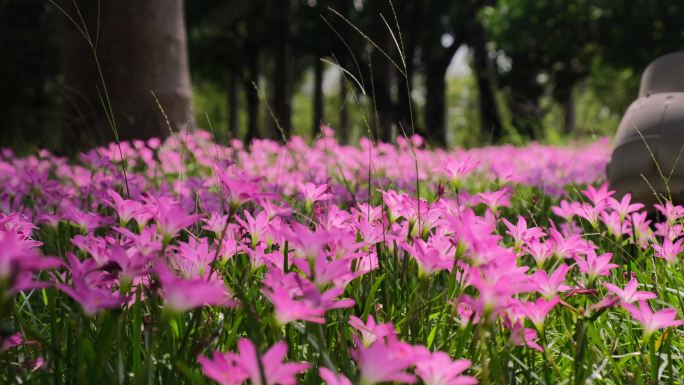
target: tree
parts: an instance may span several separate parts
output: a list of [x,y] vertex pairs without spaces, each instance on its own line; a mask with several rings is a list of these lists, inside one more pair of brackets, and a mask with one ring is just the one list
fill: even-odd
[[55,8],[43,0],[0,0],[0,35],[2,39],[0,46],[0,72],[2,76],[0,83],[0,147],[14,146],[20,148],[30,144],[42,147],[54,148],[60,146],[60,114],[63,90],[58,80],[60,66],[53,64],[59,60],[59,52],[57,45],[55,19]]
[[273,91],[273,97],[272,102],[274,118],[276,120],[274,130],[283,130],[282,135],[289,138],[291,131],[291,116],[292,108],[291,104],[292,90],[292,79],[291,68],[293,59],[291,56],[291,18],[292,6],[290,0],[274,0],[273,8],[274,12],[272,13],[273,19],[272,24],[274,31],[272,40],[273,44],[272,48],[274,56]]
[[[126,0],[128,1],[78,2],[62,1],[63,10],[72,19],[63,18],[62,37],[62,60],[66,85],[79,97],[74,103],[81,113],[81,121],[66,132],[70,139],[68,143],[82,147],[88,140],[92,140],[92,130],[97,129],[103,141],[113,140],[117,132],[119,139],[141,139],[167,136],[171,130],[192,126],[190,78],[189,74],[183,4],[183,0],[170,0],[162,2],[151,0]],[[79,24],[79,19],[78,14],[83,15],[84,25]]]
[[420,64],[424,73],[426,90],[425,101],[425,134],[429,140],[436,144],[444,146],[447,142],[447,138],[445,118],[446,108],[445,104],[446,88],[445,78],[447,70],[458,48],[470,41],[473,33],[477,31],[477,16],[481,10],[488,2],[480,0],[464,0],[460,1],[440,0],[428,0],[420,3],[422,8],[421,17],[422,22],[417,26],[417,38],[421,53]]

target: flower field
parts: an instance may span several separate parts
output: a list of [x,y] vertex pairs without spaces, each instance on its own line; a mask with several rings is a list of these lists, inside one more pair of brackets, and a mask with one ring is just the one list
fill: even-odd
[[684,207],[665,202],[653,208],[614,195],[602,181],[611,146],[606,140],[564,148],[538,145],[447,151],[424,149],[420,138],[400,139],[396,146],[362,140],[358,147],[340,146],[329,130],[310,146],[298,137],[283,145],[263,139],[246,147],[237,141],[228,146],[215,144],[206,131],[180,132],[166,140],[125,142],[91,150],[72,161],[44,152],[21,158],[6,150],[0,153],[0,384],[329,384],[423,383],[429,385],[482,384],[681,384],[684,367],[684,281],[681,262]]

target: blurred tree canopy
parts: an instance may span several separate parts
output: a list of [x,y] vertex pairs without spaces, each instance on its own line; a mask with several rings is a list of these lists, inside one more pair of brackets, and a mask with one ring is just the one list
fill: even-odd
[[[515,140],[549,138],[552,131],[561,137],[579,136],[595,130],[605,135],[636,95],[640,73],[649,62],[661,55],[684,48],[684,3],[672,0],[434,0],[392,2],[385,0],[192,0],[183,5],[193,96],[194,125],[213,129],[219,139],[281,138],[296,134],[314,139],[323,123],[334,127],[341,140],[350,141],[362,134],[389,141],[399,135],[420,133],[433,145],[463,144],[468,145]],[[2,145],[52,147],[68,153],[74,142],[61,135],[75,124],[69,110],[73,97],[63,58],[68,52],[67,35],[59,28],[65,17],[50,0],[0,0],[1,65],[4,80],[0,89],[0,140]],[[145,31],[151,28],[131,18],[127,29]],[[125,65],[103,55],[101,65],[105,68]],[[97,0],[76,0],[74,4],[92,8]],[[92,135],[87,127],[80,127],[80,135]],[[451,73],[466,63],[470,70]],[[101,0],[103,12],[107,12],[109,0]],[[124,68],[134,78],[136,68]]]

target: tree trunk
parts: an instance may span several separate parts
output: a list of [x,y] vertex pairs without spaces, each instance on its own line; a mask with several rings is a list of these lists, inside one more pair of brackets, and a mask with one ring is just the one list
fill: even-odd
[[492,72],[490,61],[487,53],[485,32],[482,26],[478,23],[475,27],[470,41],[473,52],[473,65],[478,87],[480,120],[480,130],[482,138],[491,138],[491,141],[498,141],[503,135],[503,127],[497,106],[495,96],[493,91]]
[[[392,127],[396,119],[395,106],[392,99],[392,83],[395,77],[393,73],[396,70],[387,57],[378,48],[372,47],[370,55],[369,68],[364,69],[366,78],[364,82],[372,98],[373,104],[373,118],[375,129],[375,139],[384,142],[392,142]],[[380,15],[389,15],[391,10],[385,1],[368,1],[368,14],[371,18],[369,25],[369,35],[376,45],[392,57],[398,56],[393,54],[394,50],[389,32]]]
[[[93,53],[86,38],[63,16],[62,59],[65,82],[68,88],[81,96],[76,108],[93,112],[64,133],[70,146],[81,147],[93,140],[93,129],[99,130],[106,141],[115,140],[115,129],[120,140],[166,137],[169,133],[166,118],[174,131],[192,124],[191,103],[191,92],[183,4],[183,0],[170,0],[161,2],[153,0],[119,1],[82,1],[77,3],[65,0],[61,2],[65,10],[78,22],[78,11],[85,21],[87,33],[95,46],[103,79],[101,79]],[[111,108],[112,116],[107,115]]]
[[575,131],[576,121],[575,102],[571,92],[563,103],[564,117],[564,131],[567,136]]
[[340,72],[339,87],[339,98],[340,102],[338,126],[337,128],[341,142],[345,144],[349,142],[350,137],[349,126],[349,113],[347,100],[348,96],[348,89],[347,80],[344,74]]
[[313,139],[319,132],[324,119],[324,105],[323,82],[324,69],[323,62],[318,57],[314,57],[314,82],[313,105],[312,139]]
[[[401,126],[397,135],[403,135],[404,133],[409,136],[417,132],[415,125],[415,117],[411,115],[415,112],[411,95],[411,91],[413,88],[413,75],[414,71],[412,65],[407,67],[407,80],[401,73],[397,72],[397,81],[398,103],[397,109],[399,116],[396,118]],[[404,131],[400,131],[402,127]]]
[[[276,0],[277,8],[274,29],[275,34],[274,45],[274,54],[275,58],[274,75],[274,89],[272,106],[274,115],[277,120],[275,129],[278,137],[284,134],[286,138],[289,138],[291,130],[291,86],[290,65],[291,58],[290,35],[290,0]],[[278,124],[282,128],[283,133],[279,132]]]
[[433,61],[426,64],[426,90],[425,113],[425,120],[427,139],[435,144],[442,146],[446,146],[447,142],[445,120],[445,107],[446,87],[445,78],[447,66],[439,61]]
[[227,100],[228,134],[231,139],[238,137],[238,117],[239,113],[238,104],[238,81],[236,74],[231,74],[229,79],[228,86]]
[[255,84],[258,85],[260,64],[259,61],[259,52],[257,46],[253,44],[247,43],[246,46],[247,72],[244,82],[244,88],[246,97],[248,126],[245,140],[248,143],[256,138],[260,138],[259,127],[259,119],[260,99]]
[[[393,114],[394,106],[391,97],[392,72],[394,69],[386,57],[376,49],[373,49],[373,53],[371,53],[372,81],[371,88],[374,105],[373,103],[376,125],[376,139],[388,143],[392,141],[392,126],[394,121]],[[387,47],[386,43],[383,47]]]

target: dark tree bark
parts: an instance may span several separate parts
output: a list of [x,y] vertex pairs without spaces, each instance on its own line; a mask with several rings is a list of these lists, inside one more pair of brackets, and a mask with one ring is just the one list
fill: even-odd
[[478,88],[481,136],[492,141],[498,141],[503,135],[503,127],[500,115],[498,109],[493,89],[492,74],[492,70],[486,47],[486,38],[484,29],[481,24],[477,23],[473,29],[470,41],[471,48],[473,49],[473,67],[477,82]]
[[349,126],[349,113],[347,100],[348,96],[348,89],[347,80],[343,73],[342,75],[341,73],[339,83],[339,101],[340,99],[339,117],[337,130],[339,133],[340,140],[345,144],[348,143],[350,137]]
[[318,134],[320,130],[320,125],[323,124],[324,116],[324,102],[323,83],[324,67],[322,62],[319,57],[314,57],[314,76],[313,109],[312,138]]
[[238,82],[237,75],[231,73],[228,83],[227,99],[228,129],[228,134],[230,138],[236,138],[238,134],[238,117],[239,113],[238,100]]
[[[174,131],[192,123],[191,104],[191,94],[183,4],[183,0],[170,0],[161,2],[153,0],[104,1],[100,2],[88,1],[73,2],[64,0],[62,6],[76,20],[80,20],[74,4],[77,4],[85,22],[85,37],[64,16],[62,30],[62,61],[66,86],[79,98],[74,98],[77,109],[94,112],[87,115],[65,132],[66,144],[79,149],[94,142],[93,130],[98,130],[106,142],[115,139],[113,123],[121,140],[167,136],[169,132],[164,113]],[[102,73],[101,77],[92,51],[87,42],[88,38],[94,44]],[[114,123],[110,121],[106,113],[111,106]],[[163,109],[162,113],[152,92]]]
[[377,0],[368,2],[369,28],[369,36],[378,48],[372,46],[367,69],[363,69],[365,78],[364,82],[373,102],[374,135],[376,140],[387,142],[392,142],[392,128],[396,120],[396,107],[392,99],[392,87],[395,80],[394,72],[396,69],[387,57],[382,53],[380,49],[392,57],[395,50],[387,27],[383,21],[380,15],[391,15],[391,10],[387,1]]
[[429,141],[441,146],[446,146],[447,142],[447,138],[445,116],[446,110],[445,106],[446,90],[446,72],[451,61],[461,43],[462,39],[458,38],[449,46],[445,48],[426,53],[425,62],[426,91],[425,114],[425,133]]
[[[411,90],[413,90],[413,79],[414,69],[412,64],[411,66],[407,66],[406,78],[401,74],[397,72],[398,77],[397,80],[398,104],[396,109],[398,113],[398,123],[405,132],[409,136],[416,132],[416,127],[412,127],[415,123],[413,113],[415,113],[413,102],[411,95]],[[405,133],[400,130],[397,135],[402,135]]]
[[574,99],[572,95],[568,95],[568,96],[563,103],[564,121],[564,130],[565,134],[570,134],[575,131],[576,121],[576,116],[575,103]]
[[[373,49],[370,62],[372,78],[370,79],[371,89],[374,105],[374,111],[376,124],[376,139],[388,143],[392,141],[392,127],[394,120],[394,105],[391,98],[391,90],[393,77],[392,72],[394,69],[392,65],[384,55],[377,49]],[[384,36],[380,42],[387,52],[388,41]]]
[[[291,9],[290,0],[276,0],[276,16],[274,22],[274,54],[275,58],[274,75],[273,81],[274,89],[272,106],[274,115],[277,122],[283,130],[285,136],[289,138],[291,131],[291,76],[290,72],[291,60],[291,53],[290,38],[291,34],[290,27]],[[274,127],[278,137],[281,137],[277,127]]]
[[244,79],[244,88],[247,105],[247,112],[248,126],[245,141],[249,142],[256,138],[260,138],[259,127],[259,121],[260,99],[255,84],[258,85],[260,65],[259,58],[260,54],[257,45],[249,43],[245,45],[246,51],[247,68],[246,75]]
[[426,64],[426,90],[425,113],[425,130],[428,140],[438,145],[445,146],[447,142],[445,119],[445,107],[446,87],[445,78],[447,66],[439,61],[432,61]]

